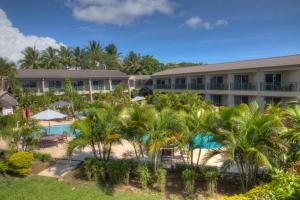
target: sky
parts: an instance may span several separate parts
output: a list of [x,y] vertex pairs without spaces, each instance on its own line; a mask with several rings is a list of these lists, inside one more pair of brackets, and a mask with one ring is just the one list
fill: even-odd
[[58,47],[62,45],[73,47],[77,46],[85,47],[90,40],[97,40],[104,46],[110,43],[115,43],[123,57],[132,50],[143,55],[152,55],[162,62],[189,62],[216,63],[248,59],[300,54],[300,0],[28,0],[24,1],[18,0],[0,0],[0,56],[15,62],[22,57],[21,51],[28,46],[34,46],[41,50],[49,46]]

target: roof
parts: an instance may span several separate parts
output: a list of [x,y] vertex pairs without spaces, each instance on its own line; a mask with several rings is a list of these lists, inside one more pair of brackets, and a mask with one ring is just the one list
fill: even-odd
[[14,107],[18,105],[18,103],[16,99],[11,95],[8,92],[2,91],[0,93],[0,107],[6,107],[6,108],[10,107]]
[[294,55],[277,57],[258,59],[252,60],[248,60],[232,62],[221,63],[215,64],[211,64],[196,66],[188,67],[184,67],[169,69],[154,74],[151,76],[159,76],[170,75],[183,74],[198,73],[202,73],[220,71],[238,70],[249,69],[264,68],[280,66],[285,66],[300,65],[300,54],[296,55]]
[[119,70],[67,70],[47,69],[19,69],[21,70],[17,70],[16,78],[63,78],[67,77],[74,78],[128,78],[129,76]]
[[131,74],[130,79],[139,80],[146,80],[151,79],[151,75],[132,75]]

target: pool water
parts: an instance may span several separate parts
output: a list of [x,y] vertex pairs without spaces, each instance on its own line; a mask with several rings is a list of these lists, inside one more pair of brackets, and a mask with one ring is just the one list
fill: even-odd
[[42,129],[46,132],[48,133],[46,134],[57,135],[63,135],[61,134],[66,133],[69,135],[67,136],[75,137],[75,134],[71,130],[70,128],[71,124],[64,124],[60,125],[52,125],[51,124],[50,129],[49,131],[49,126],[43,126]]
[[197,135],[194,139],[194,143],[196,147],[202,146],[200,147],[207,149],[221,148],[222,146],[222,145],[216,142],[212,141],[213,137],[208,135],[202,135],[201,134]]

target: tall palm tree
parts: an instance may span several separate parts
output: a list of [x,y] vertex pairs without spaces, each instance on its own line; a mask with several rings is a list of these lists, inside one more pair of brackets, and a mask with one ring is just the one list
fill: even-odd
[[288,134],[288,137],[291,142],[298,144],[300,144],[300,105],[296,105],[289,108],[287,108],[286,113],[290,120],[291,120],[291,125],[290,123],[291,129]]
[[75,47],[72,52],[73,56],[74,67],[77,69],[78,68],[82,68],[83,66],[82,67],[84,56],[84,51],[79,47]]
[[136,104],[131,107],[128,107],[124,109],[120,115],[120,117],[122,125],[122,131],[126,133],[126,138],[132,145],[135,151],[136,157],[139,161],[144,157],[144,146],[146,135],[150,130],[153,123],[154,119],[157,114],[153,106],[149,105],[142,105]]
[[224,162],[223,167],[227,168],[231,166],[236,166],[240,175],[241,183],[243,190],[247,190],[256,184],[256,179],[259,167],[265,167],[269,169],[279,164],[282,160],[287,150],[287,147],[285,143],[281,138],[286,131],[281,119],[278,115],[264,113],[256,102],[252,102],[250,106],[243,104],[237,107],[230,107],[220,108],[219,112],[213,114],[215,119],[208,125],[210,132],[214,134],[214,140],[222,144],[224,148],[214,150],[208,155],[208,159],[218,154],[224,155],[228,160]]
[[99,42],[92,40],[94,41],[89,41],[89,43],[87,47],[86,46],[85,55],[85,59],[88,64],[89,68],[97,69],[103,67],[102,55],[103,51],[101,46]]
[[164,109],[156,115],[151,127],[150,131],[148,132],[149,136],[148,141],[147,140],[149,154],[154,157],[154,169],[157,169],[157,161],[159,152],[162,147],[175,143],[178,139],[178,134],[184,132],[185,126],[184,121],[182,118],[176,111],[168,109]]
[[39,51],[34,47],[27,47],[26,49],[22,51],[23,59],[22,59],[18,62],[21,64],[21,68],[26,69],[34,69],[43,68],[43,66],[41,66],[42,62],[41,59],[41,55]]
[[58,51],[58,50],[52,47],[48,47],[48,48],[42,51],[42,62],[44,66],[44,68],[51,69],[59,69],[63,68],[63,65],[59,62]]
[[14,76],[16,71],[16,67],[14,63],[6,61],[6,60],[0,57],[0,75],[1,79],[0,86],[0,90],[4,90],[8,88],[5,88],[5,77],[9,77]]

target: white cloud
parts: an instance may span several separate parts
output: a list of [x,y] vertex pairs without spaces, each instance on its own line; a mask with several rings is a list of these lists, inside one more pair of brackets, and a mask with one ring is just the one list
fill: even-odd
[[109,24],[124,25],[129,24],[138,18],[144,16],[151,15],[155,13],[170,14],[172,13],[174,8],[174,4],[169,1],[171,0],[66,0],[66,5],[71,8],[72,8],[73,16],[80,20],[98,23],[99,24]]
[[22,54],[21,53],[25,48],[29,46],[33,47],[34,46],[39,50],[43,50],[50,46],[57,48],[62,45],[64,45],[64,44],[56,42],[53,38],[47,37],[40,37],[33,35],[24,35],[18,28],[14,27],[13,27],[12,23],[7,17],[5,12],[0,8],[0,57],[4,57],[10,61],[16,62],[20,60],[22,58]]
[[186,20],[185,23],[186,25],[192,28],[199,28],[212,29],[217,27],[222,26],[228,25],[228,21],[226,20],[220,19],[213,22],[209,22],[204,20],[201,18],[197,16],[193,17],[192,17]]

